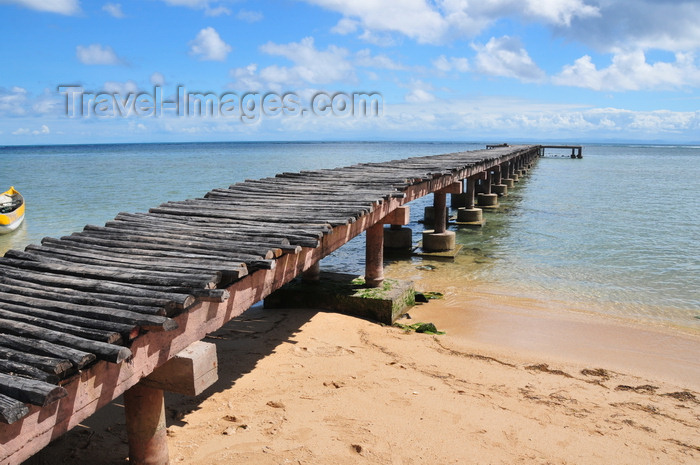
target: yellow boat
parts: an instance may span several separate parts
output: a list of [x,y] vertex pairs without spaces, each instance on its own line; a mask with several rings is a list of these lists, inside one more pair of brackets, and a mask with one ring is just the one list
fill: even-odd
[[11,232],[18,228],[24,219],[25,207],[24,198],[14,187],[10,187],[10,189],[5,192],[0,194],[0,235]]

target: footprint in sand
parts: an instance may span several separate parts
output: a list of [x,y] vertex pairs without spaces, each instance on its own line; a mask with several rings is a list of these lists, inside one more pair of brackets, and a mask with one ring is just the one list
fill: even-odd
[[312,357],[316,356],[327,357],[331,357],[351,355],[355,353],[353,350],[340,346],[322,345],[317,345],[313,346],[303,346],[294,348],[294,355],[301,357]]

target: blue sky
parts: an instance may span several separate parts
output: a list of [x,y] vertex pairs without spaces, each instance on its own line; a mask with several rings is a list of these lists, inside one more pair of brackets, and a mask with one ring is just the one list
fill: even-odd
[[[0,145],[74,143],[270,140],[359,140],[626,141],[700,142],[700,5],[697,1],[653,0],[354,0],[278,0],[266,1],[152,0],[107,2],[79,0],[0,0]],[[118,111],[116,98],[129,105],[140,94],[155,96],[157,86],[166,101],[175,99],[179,92],[210,94],[218,105],[230,95],[292,95],[300,108],[310,108],[314,94],[376,93],[381,96],[381,114],[374,117],[360,114],[262,113],[243,121],[240,105],[228,114],[188,115],[167,111],[126,115]],[[89,95],[67,115],[67,94],[60,86],[74,86],[75,96]],[[262,100],[249,100],[262,112]]]

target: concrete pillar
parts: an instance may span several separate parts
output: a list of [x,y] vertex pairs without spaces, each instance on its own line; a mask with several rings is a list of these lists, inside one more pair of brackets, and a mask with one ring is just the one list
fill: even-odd
[[462,187],[462,183],[455,183],[434,193],[434,205],[433,203],[435,217],[434,230],[427,230],[423,232],[423,240],[422,247],[425,252],[432,252],[445,251],[454,249],[456,245],[456,236],[454,232],[446,230],[447,219],[446,210],[446,193],[461,193]]
[[412,231],[410,228],[399,225],[392,225],[388,228],[384,228],[384,249],[401,250],[409,250],[413,247]]
[[509,189],[514,187],[515,182],[512,177],[513,169],[514,164],[510,162],[505,162],[503,166],[505,167],[504,172],[504,177],[501,182]]
[[312,266],[302,273],[302,280],[305,282],[318,282],[320,279],[320,260],[315,262]]
[[379,287],[382,283],[384,279],[383,270],[383,253],[384,231],[383,222],[378,222],[366,230],[366,253],[365,276],[366,287]]
[[434,215],[434,229],[435,233],[441,233],[445,231],[447,222],[446,207],[446,195],[443,191],[438,191],[434,193],[434,201],[433,205]]
[[466,189],[467,202],[465,207],[457,210],[457,223],[464,223],[474,225],[484,225],[483,213],[482,209],[474,207],[475,187],[477,181],[479,177],[479,175],[468,178],[467,183],[467,191]]
[[125,413],[129,447],[129,462],[138,465],[167,465],[169,461],[165,418],[164,395],[163,390],[145,386],[141,383],[138,383],[124,393]]

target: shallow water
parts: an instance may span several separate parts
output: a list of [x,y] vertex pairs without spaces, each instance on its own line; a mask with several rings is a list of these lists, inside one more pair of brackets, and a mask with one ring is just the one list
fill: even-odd
[[[485,283],[511,295],[570,302],[591,311],[636,320],[641,319],[699,328],[700,302],[700,221],[696,218],[700,205],[700,148],[696,147],[585,145],[582,160],[543,158],[502,202],[499,211],[485,213],[487,223],[483,228],[459,229],[457,239],[465,248],[454,264],[437,263],[446,280],[462,288]],[[15,233],[0,237],[0,254],[11,248],[21,248],[46,236],[59,237],[81,229],[86,224],[103,224],[121,211],[144,211],[165,201],[201,196],[211,188],[224,187],[247,178],[258,178],[284,171],[295,171],[482,148],[481,144],[455,143],[260,143],[142,144],[30,147],[0,147],[3,169],[0,173],[0,189],[15,185],[27,199],[26,223]],[[323,261],[325,268],[362,273],[363,264],[362,238],[357,239]],[[414,239],[419,240],[423,207],[431,202],[430,196],[411,203]],[[401,266],[416,267],[423,261],[413,258]]]

